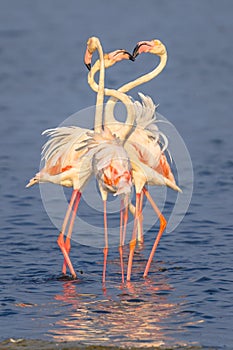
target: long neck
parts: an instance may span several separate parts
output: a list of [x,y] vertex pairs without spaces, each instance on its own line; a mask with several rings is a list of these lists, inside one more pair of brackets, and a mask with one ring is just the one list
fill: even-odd
[[[118,136],[123,140],[125,140],[130,132],[134,123],[135,119],[135,112],[133,104],[130,98],[125,94],[117,90],[104,88],[104,93],[106,96],[110,96],[117,100],[119,100],[125,105],[127,112],[127,116],[126,120],[124,124],[124,128],[121,129],[119,134]],[[90,86],[95,92],[99,92],[99,85],[95,82],[94,78],[96,73],[100,70],[100,61],[98,60],[94,65],[91,70],[88,76],[88,82]],[[123,124],[117,121],[112,113],[110,116],[110,119],[107,115],[107,119],[105,116],[104,126],[106,126],[111,130],[117,123],[119,126]]]
[[[125,93],[134,88],[138,86],[151,80],[160,74],[165,67],[166,66],[167,58],[167,53],[166,50],[164,54],[160,56],[160,60],[159,64],[155,68],[155,69],[148,73],[140,77],[135,80],[128,83],[119,88],[118,91]],[[107,119],[108,117],[111,121],[114,117],[114,110],[117,99],[112,97],[107,101],[105,109],[105,116],[107,113]]]
[[122,140],[126,140],[130,133],[134,124],[135,118],[135,111],[133,103],[129,97],[125,94],[116,90],[110,89],[106,89],[106,95],[109,96],[113,97],[117,100],[119,100],[125,105],[127,113],[127,115],[126,119],[124,123],[122,123],[116,120],[113,113],[109,117],[107,114],[108,112],[105,108],[105,114],[104,125],[110,129],[111,131],[111,126],[119,126],[117,134],[120,139]]
[[124,85],[120,88],[119,87],[119,91],[124,92],[126,92],[136,87],[153,79],[160,74],[165,67],[166,66],[167,58],[167,53],[165,50],[165,53],[161,56],[160,57],[160,61],[157,67],[155,67],[155,69],[148,73],[140,77],[135,80]]
[[98,39],[97,42],[97,48],[99,55],[100,70],[99,77],[99,86],[98,86],[96,102],[95,119],[94,128],[95,132],[101,132],[102,128],[103,118],[103,114],[104,94],[104,87],[105,71],[104,60],[104,56],[101,44],[100,43]]

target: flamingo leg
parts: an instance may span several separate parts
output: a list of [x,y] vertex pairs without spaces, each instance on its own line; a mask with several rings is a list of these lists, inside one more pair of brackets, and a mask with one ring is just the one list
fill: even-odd
[[146,188],[143,188],[143,191],[150,203],[155,212],[158,216],[160,221],[160,228],[156,238],[153,246],[148,260],[146,266],[143,277],[147,277],[152,260],[162,235],[166,227],[167,222],[166,221],[166,220],[153,200],[148,191]]
[[143,219],[142,215],[143,201],[144,194],[145,193],[141,192],[140,197],[139,213],[138,224],[138,241],[139,243],[143,243],[144,242],[143,231]]
[[102,282],[105,283],[106,279],[106,267],[107,263],[108,247],[108,239],[107,222],[107,215],[106,200],[103,201],[104,207],[104,230],[105,246],[103,250],[104,255],[103,272]]
[[123,215],[124,201],[125,200],[121,199],[120,214],[120,243],[119,247],[120,261],[121,270],[122,278],[122,283],[124,283],[124,271],[123,254]]
[[68,254],[66,250],[64,239],[64,236],[67,224],[71,213],[74,202],[78,193],[78,190],[74,190],[72,194],[71,198],[66,214],[63,222],[62,229],[58,237],[57,242],[63,254],[65,260],[68,266],[73,277],[74,278],[76,278],[76,274],[74,270]]
[[127,226],[128,220],[128,213],[129,207],[128,200],[128,196],[126,196],[125,201],[125,205],[124,216],[123,221],[124,219],[124,227],[123,232],[122,243],[123,247],[125,243],[126,233]]
[[134,253],[136,244],[137,231],[139,214],[140,200],[140,193],[138,194],[137,192],[136,197],[136,205],[135,212],[134,225],[133,229],[132,238],[130,242],[130,249],[128,262],[127,273],[127,281],[130,281],[131,275],[132,266]]
[[[65,246],[67,253],[68,254],[69,254],[71,246],[70,241],[72,233],[75,220],[77,211],[78,209],[79,204],[81,197],[81,192],[78,192],[76,198],[73,211],[71,218],[69,227],[68,232],[66,237]],[[63,274],[66,274],[66,260],[64,259],[62,271]]]
[[63,223],[61,232],[64,236],[66,228],[72,209],[76,198],[76,197],[78,193],[78,190],[73,190],[71,198],[69,204],[65,217]]

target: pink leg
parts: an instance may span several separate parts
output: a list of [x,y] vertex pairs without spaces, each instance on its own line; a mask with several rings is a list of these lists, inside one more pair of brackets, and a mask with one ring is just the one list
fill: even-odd
[[132,235],[132,239],[130,242],[130,249],[128,262],[127,275],[127,281],[130,281],[131,275],[132,266],[134,253],[135,248],[136,244],[137,231],[138,223],[139,212],[140,200],[140,193],[138,194],[136,194],[136,206],[135,211],[134,226]]
[[120,213],[120,243],[119,247],[120,261],[121,270],[122,278],[122,283],[124,283],[124,272],[123,255],[123,214],[124,202],[122,198],[121,202]]
[[122,243],[123,247],[125,243],[126,233],[127,226],[128,220],[128,209],[129,211],[128,202],[128,198],[126,198],[125,204],[124,219],[124,227],[123,232]]
[[123,212],[124,204],[123,199],[121,199],[120,208],[120,245],[124,244],[123,243]]
[[72,210],[76,197],[79,192],[78,190],[73,190],[69,205],[63,222],[61,233],[64,235],[65,233],[66,227]]
[[[68,232],[66,237],[65,246],[67,253],[68,254],[69,254],[71,245],[70,246],[70,241],[72,233],[75,220],[77,211],[78,209],[79,204],[81,197],[81,192],[78,192],[76,197],[76,201],[75,202],[73,212],[71,218],[69,227]],[[63,266],[62,270],[63,274],[66,274],[66,261],[64,258]]]
[[144,194],[145,193],[141,192],[140,199],[139,213],[138,224],[138,239],[139,243],[143,243],[144,242],[143,231],[143,227],[142,223],[143,221],[142,216],[143,200]]
[[72,277],[76,277],[72,264],[65,248],[64,237],[65,232],[68,221],[71,213],[74,202],[78,193],[78,190],[73,190],[73,191],[69,205],[63,222],[62,229],[58,237],[57,242],[64,256],[64,258],[71,271],[71,274],[74,276]]
[[166,220],[153,200],[148,191],[146,188],[143,188],[143,191],[153,208],[155,212],[158,216],[160,221],[160,228],[157,236],[151,251],[144,273],[143,277],[146,277],[148,274],[151,263],[157,247],[164,231],[167,223]]
[[104,232],[105,242],[105,246],[103,250],[104,256],[103,273],[102,282],[105,283],[106,279],[106,267],[107,263],[108,247],[108,240],[107,223],[107,215],[106,204],[106,200],[103,201],[104,205]]
[[65,246],[64,237],[60,232],[60,235],[58,237],[57,242],[63,254],[64,258],[65,259],[68,266],[70,270],[71,274],[73,278],[76,278],[76,274],[73,267],[68,254],[67,253]]

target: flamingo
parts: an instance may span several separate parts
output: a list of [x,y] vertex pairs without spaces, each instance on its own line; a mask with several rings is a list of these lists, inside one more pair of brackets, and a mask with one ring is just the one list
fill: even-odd
[[[140,199],[143,193],[146,195],[153,208],[160,220],[160,228],[145,269],[144,274],[145,278],[148,274],[149,268],[160,239],[166,226],[166,221],[151,197],[145,187],[147,183],[153,185],[166,185],[177,191],[182,191],[176,184],[168,162],[164,153],[167,147],[167,138],[159,132],[157,126],[154,125],[155,119],[153,116],[155,107],[148,110],[153,112],[145,123],[142,117],[136,119],[137,124],[135,129],[129,136],[124,145],[130,158],[131,163],[133,170],[133,177],[136,193],[136,206],[135,221],[132,239],[130,243],[130,250],[127,273],[127,280],[130,281],[134,251],[136,243],[136,224],[139,219],[141,206]],[[153,71],[119,88],[118,91],[122,92],[126,92],[134,87],[152,79],[160,73],[166,65],[167,57],[166,47],[158,40],[144,41],[137,44],[133,52],[134,57],[143,52],[150,52],[160,57],[160,63]],[[108,100],[105,110],[105,125],[117,135],[119,131],[122,132],[122,123],[116,122],[113,112],[117,99],[113,97]],[[98,86],[94,79],[94,74],[90,75],[89,84],[94,91],[98,90]],[[158,136],[162,135],[166,145],[161,149],[158,140]],[[148,106],[148,102],[144,99],[144,103],[141,110],[145,110],[146,102]],[[138,103],[133,104],[138,109]],[[98,70],[98,67],[96,67],[95,74]]]
[[[66,263],[71,271],[72,279],[77,277],[69,257],[70,245],[70,239],[78,206],[81,198],[81,194],[83,189],[93,173],[92,159],[89,153],[86,157],[87,148],[82,145],[89,140],[93,134],[90,130],[77,127],[61,127],[47,130],[42,134],[48,134],[50,138],[43,147],[42,152],[42,157],[45,161],[45,167],[30,180],[26,187],[29,187],[40,182],[50,182],[64,186],[73,187],[73,192],[70,201],[57,242],[64,256],[64,262],[62,272],[64,275],[66,272]],[[103,90],[101,86],[104,86],[103,82],[104,74],[101,69],[100,78],[100,89],[97,94],[95,121],[95,133],[102,132],[102,112],[101,107],[103,104]],[[100,54],[100,61],[102,60],[103,54],[101,45],[98,38],[92,37],[87,41],[87,51],[93,52],[97,49]],[[71,214],[72,208],[74,208],[67,234],[66,240],[64,243],[64,234]],[[105,272],[103,272],[103,281],[105,281]],[[122,181],[118,180],[121,187],[123,185]],[[117,94],[118,98],[121,98],[121,94]],[[120,60],[119,55],[116,59]],[[128,187],[125,192],[128,193]],[[106,261],[105,266],[104,270],[106,270]],[[119,178],[122,178],[120,173]]]

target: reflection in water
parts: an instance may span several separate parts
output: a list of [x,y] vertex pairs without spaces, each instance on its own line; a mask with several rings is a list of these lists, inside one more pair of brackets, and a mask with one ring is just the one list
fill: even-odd
[[[156,282],[149,279],[132,282],[122,285],[118,285],[113,282],[107,283],[107,289],[103,291],[94,290],[92,294],[79,292],[83,282],[64,282],[63,287],[63,293],[55,296],[55,299],[63,303],[66,310],[66,317],[56,322],[53,328],[49,331],[49,335],[56,341],[77,341],[88,344],[127,346],[157,346],[178,343],[170,335],[179,332],[179,326],[184,320],[181,321],[179,316],[181,303],[169,302],[169,298],[173,289],[166,277],[156,274]],[[91,290],[91,283],[88,288]],[[70,308],[70,312],[66,309]]]

